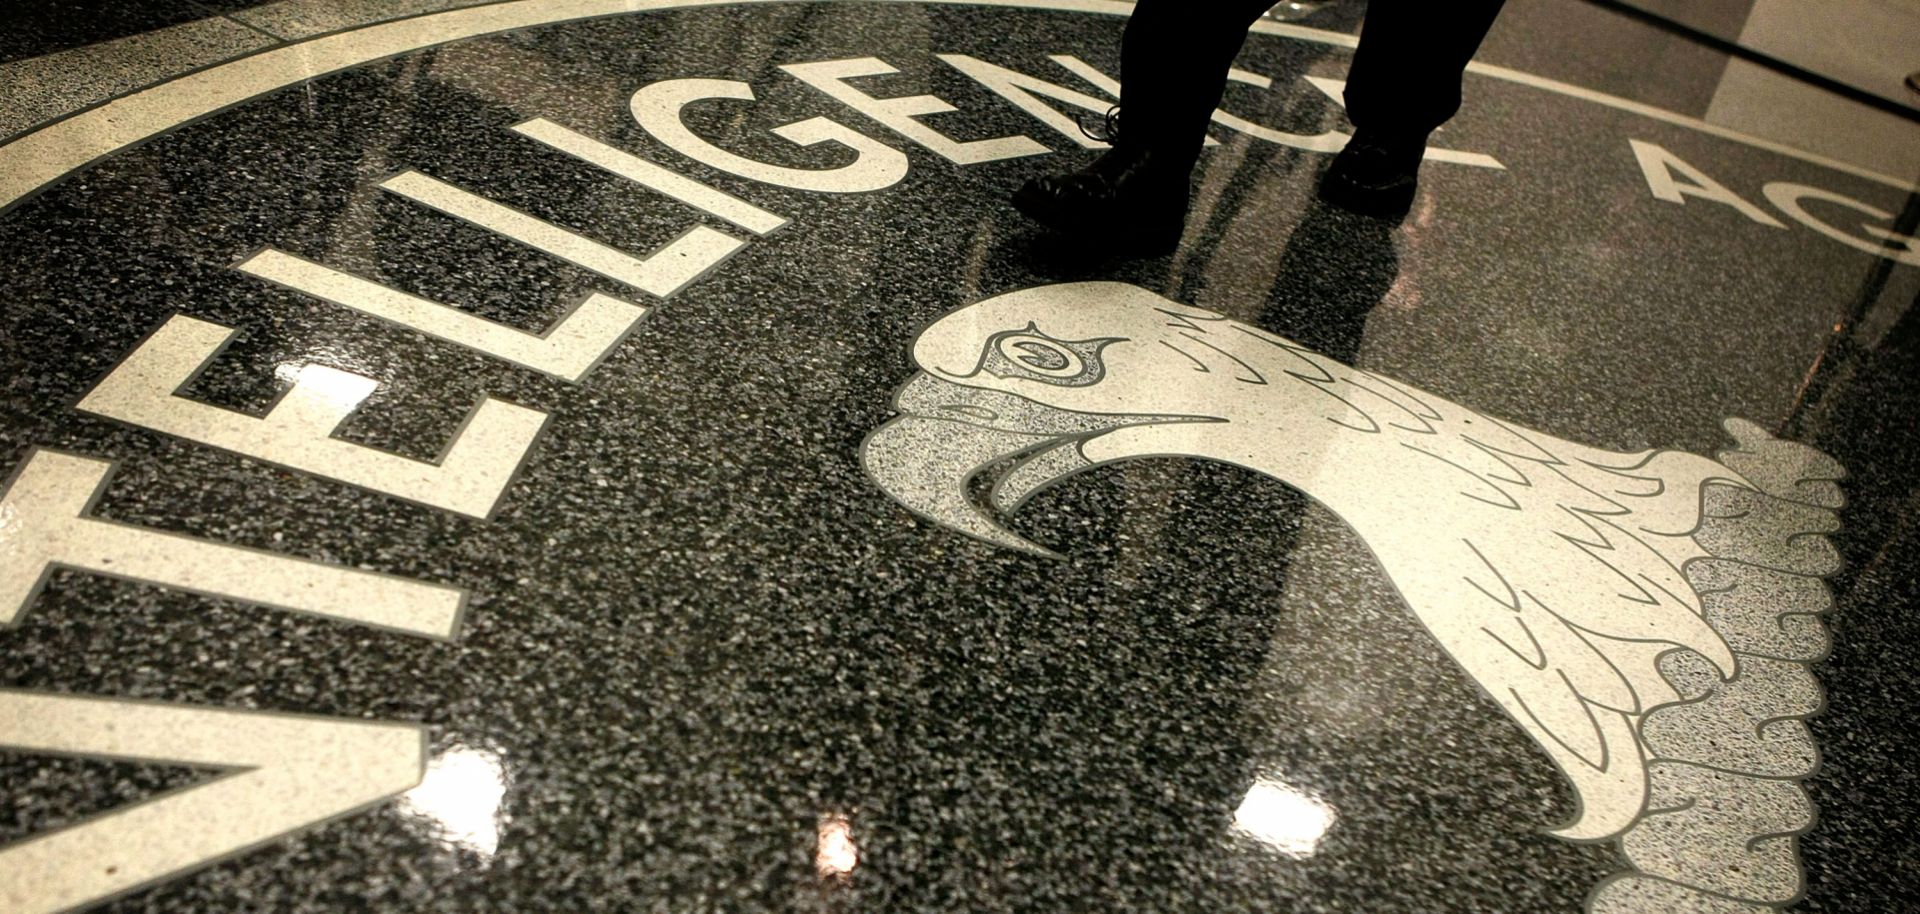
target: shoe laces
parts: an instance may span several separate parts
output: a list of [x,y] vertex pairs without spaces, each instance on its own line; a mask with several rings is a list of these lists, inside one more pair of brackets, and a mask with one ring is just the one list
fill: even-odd
[[1096,118],[1089,116],[1082,116],[1077,121],[1079,128],[1084,135],[1093,140],[1116,146],[1120,135],[1120,105],[1114,105],[1109,108],[1105,114]]

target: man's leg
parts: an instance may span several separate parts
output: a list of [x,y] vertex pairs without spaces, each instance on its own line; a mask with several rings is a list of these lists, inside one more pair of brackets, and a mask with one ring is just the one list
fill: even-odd
[[1496,18],[1504,0],[1370,0],[1345,92],[1347,112],[1356,129],[1354,138],[1330,166],[1320,185],[1322,198],[1353,211],[1385,217],[1400,217],[1410,209],[1428,134],[1459,111],[1464,70]]
[[1129,19],[1123,38],[1121,67],[1123,124],[1134,134],[1125,139],[1189,153],[1188,164],[1198,157],[1212,113],[1220,104],[1229,71],[1254,21],[1272,5],[1271,0],[1140,0]]
[[1359,43],[1344,94],[1349,117],[1360,131],[1425,136],[1457,113],[1461,103],[1461,85],[1464,71],[1501,9],[1504,0],[1370,0]]
[[1204,142],[1207,124],[1223,93],[1227,74],[1253,20],[1271,5],[1271,0],[1141,0],[1129,19],[1123,39],[1121,77],[1123,82],[1121,112],[1113,149],[1080,171],[1042,177],[1026,183],[1014,196],[1014,205],[1037,222],[1084,242],[1129,253],[1154,253],[1174,248],[1180,238],[1187,206],[1190,174]]

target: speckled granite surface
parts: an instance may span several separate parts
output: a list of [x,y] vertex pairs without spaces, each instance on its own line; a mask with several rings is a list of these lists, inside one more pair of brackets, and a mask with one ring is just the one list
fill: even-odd
[[229,19],[217,17],[194,20],[147,32],[19,60],[0,62],[0,82],[7,86],[5,103],[0,105],[0,137],[11,138],[41,124],[174,75],[244,55],[275,44],[273,38]]
[[[1810,663],[1826,702],[1809,724],[1822,766],[1805,784],[1818,821],[1799,841],[1806,912],[1894,911],[1915,892],[1912,741],[1920,385],[1920,268],[1838,242],[1770,207],[1771,227],[1707,199],[1658,200],[1628,141],[1654,144],[1763,209],[1768,181],[1819,187],[1894,214],[1888,223],[1817,200],[1805,208],[1850,232],[1854,216],[1911,236],[1920,204],[1901,188],[1591,102],[1478,75],[1438,144],[1497,157],[1504,169],[1429,163],[1414,216],[1399,227],[1325,208],[1311,194],[1324,157],[1217,128],[1181,250],[1159,260],[1089,260],[1037,235],[1002,200],[1018,182],[1088,153],[933,56],[964,53],[1096,95],[1046,56],[1067,53],[1114,73],[1120,20],[1105,15],[911,4],[791,3],[659,11],[517,30],[399,55],[263,96],[110,156],[0,214],[0,477],[16,472],[36,447],[117,462],[91,517],[463,588],[470,598],[458,638],[438,641],[65,569],[0,632],[0,689],[423,725],[429,744],[427,781],[413,792],[103,903],[105,911],[1070,911],[1574,912],[1630,859],[1616,843],[1571,843],[1545,833],[1578,813],[1568,779],[1421,625],[1360,533],[1295,487],[1241,467],[1168,455],[1101,467],[1039,494],[1004,522],[1063,558],[999,549],[914,516],[861,465],[862,440],[891,419],[919,332],[943,316],[1000,294],[1084,279],[1131,283],[1527,429],[1607,451],[1723,451],[1730,416],[1823,451],[1847,470],[1832,546],[1830,655]],[[258,415],[289,388],[287,365],[321,364],[380,381],[337,435],[420,460],[436,460],[484,395],[550,414],[492,519],[461,516],[98,416],[75,404],[176,312],[240,331],[180,396]],[[267,245],[522,329],[546,327],[592,291],[628,295],[652,313],[579,383],[569,383],[247,276],[232,266]],[[686,124],[726,150],[795,168],[833,168],[851,154],[768,136],[772,127],[823,115],[905,152],[905,179],[874,193],[827,195],[748,181],[673,152],[635,125],[628,99],[640,85],[683,76],[748,82],[759,102],[697,102]],[[374,186],[413,168],[624,251],[651,252],[699,220],[746,243],[724,263],[661,300]],[[0,749],[0,842],[15,842],[205,780],[196,768]],[[852,81],[878,98],[933,93],[961,110],[923,119],[958,140],[1026,134],[1058,153],[958,166],[813,90],[779,65],[873,56],[902,72]],[[1277,88],[1233,87],[1228,104],[1245,118],[1301,135],[1345,127],[1339,107],[1296,76],[1340,77],[1349,52],[1322,44],[1258,35],[1240,60]],[[787,217],[789,225],[758,237],[508,131],[543,116]],[[1277,804],[1292,833],[1259,837],[1254,799]],[[1684,910],[1653,891],[1612,910]]]
[[207,18],[211,11],[208,7],[188,0],[158,0],[138,4],[106,2],[100,0],[19,0],[6,11],[7,30],[0,40],[0,62],[19,60]]

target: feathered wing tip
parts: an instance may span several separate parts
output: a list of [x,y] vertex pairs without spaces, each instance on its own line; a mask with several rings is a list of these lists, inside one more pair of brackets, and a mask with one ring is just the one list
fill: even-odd
[[1710,623],[1733,650],[1738,669],[1730,679],[1691,651],[1673,651],[1661,659],[1661,671],[1686,700],[1650,711],[1640,725],[1646,751],[1649,793],[1646,812],[1618,840],[1631,869],[1608,879],[1589,898],[1590,914],[1625,914],[1657,910],[1669,914],[1773,914],[1799,897],[1804,884],[1796,837],[1811,827],[1815,811],[1801,784],[1818,767],[1818,752],[1803,721],[1823,708],[1823,693],[1809,666],[1826,655],[1829,637],[1818,615],[1833,605],[1824,578],[1838,569],[1838,555],[1824,536],[1838,527],[1840,465],[1814,448],[1779,440],[1744,419],[1725,424],[1740,445],[1716,456],[1756,488],[1709,481],[1702,490],[1703,516],[1693,538],[1708,555],[1685,568]]

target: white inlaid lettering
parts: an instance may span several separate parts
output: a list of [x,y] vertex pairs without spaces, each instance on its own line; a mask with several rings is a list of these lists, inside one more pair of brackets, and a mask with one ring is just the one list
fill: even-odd
[[799,190],[834,193],[860,193],[880,190],[895,185],[908,173],[909,161],[902,152],[825,117],[816,117],[776,127],[770,132],[803,147],[831,141],[855,151],[855,161],[833,169],[806,169],[774,165],[741,156],[711,144],[686,127],[681,110],[693,102],[711,99],[755,100],[751,87],[743,82],[714,79],[673,79],[656,82],[637,90],[631,100],[631,112],[639,125],[668,147],[706,165],[748,179]]
[[70,568],[439,639],[451,639],[455,635],[466,597],[460,589],[312,561],[85,516],[106,485],[112,468],[108,462],[46,450],[35,450],[0,494],[0,626],[15,622],[55,568]]
[[[1326,153],[1336,153],[1343,149],[1352,137],[1342,131],[1330,130],[1314,135],[1295,134],[1258,124],[1232,114],[1223,108],[1216,110],[1212,118],[1215,122],[1259,139],[1303,150]],[[1505,166],[1495,158],[1487,154],[1429,147],[1423,152],[1425,160],[1504,170]],[[1306,76],[1308,83],[1344,107],[1344,81]],[[1229,71],[1229,80],[1264,89],[1271,89],[1271,78],[1235,68]]]
[[234,332],[231,328],[175,314],[80,401],[79,409],[251,457],[426,505],[476,517],[488,517],[546,421],[546,413],[489,397],[481,400],[437,464],[425,462],[332,437],[335,428],[378,386],[376,380],[319,365],[297,366],[295,383],[265,416],[258,417],[182,398],[174,394],[208,363]]
[[416,171],[407,171],[381,182],[382,188],[653,295],[664,299],[741,248],[744,242],[708,227],[697,224],[647,258],[639,258]]
[[1809,200],[1821,201],[1856,211],[1882,221],[1890,221],[1895,217],[1892,213],[1843,194],[1790,182],[1773,182],[1764,186],[1763,194],[1777,209],[1804,225],[1834,240],[1860,250],[1906,264],[1920,266],[1920,239],[1863,222],[1862,230],[1872,237],[1861,237],[1842,230],[1808,212],[1804,203]]
[[[1346,145],[1351,136],[1332,129],[1315,135],[1305,135],[1282,131],[1252,122],[1219,108],[1211,115],[1214,122],[1262,140],[1303,150],[1326,153],[1336,153]],[[1271,89],[1271,79],[1262,75],[1232,67],[1229,72],[1228,80],[1265,89]]]
[[[1350,139],[1350,134],[1330,130],[1311,136],[1281,131],[1251,122],[1220,108],[1212,116],[1213,122],[1261,140],[1304,150],[1325,153],[1338,153]],[[1117,98],[1121,91],[1121,83],[1076,57],[1068,55],[1052,55],[1051,60]],[[1504,164],[1490,155],[1428,146],[1424,154],[1425,160],[1504,170]],[[1307,76],[1304,80],[1344,108],[1344,80]],[[1271,90],[1271,78],[1233,67],[1228,73],[1231,81]],[[1208,137],[1206,145],[1217,145],[1218,141]]]
[[422,298],[269,247],[234,268],[276,284],[571,382],[578,382],[635,327],[648,310],[644,307],[600,293],[591,294],[543,334],[530,333],[467,313],[458,308]]
[[[1651,192],[1656,199],[1684,205],[1688,196],[1728,206],[1756,223],[1782,229],[1786,226],[1757,206],[1743,199],[1736,193],[1662,147],[1636,139],[1630,139],[1629,143]],[[1675,179],[1676,174],[1688,182],[1683,184]]]
[[954,140],[915,119],[958,110],[946,101],[931,95],[908,96],[882,99],[871,96],[848,84],[847,79],[898,73],[897,69],[876,58],[869,57],[784,65],[780,68],[820,91],[897,132],[902,136],[955,163],[965,165],[1051,152],[1048,148],[1023,135],[964,142]]
[[[1071,55],[1050,55],[1048,59],[1105,92],[1114,99],[1119,99],[1121,92],[1121,85],[1119,81],[1095,68],[1081,59]],[[1219,141],[1208,135],[1204,142],[1204,146],[1219,146]]]
[[[652,162],[542,118],[536,118],[512,127],[517,133],[711,214],[757,234],[765,235],[786,224],[786,219]],[[678,122],[677,108],[673,118]]]
[[417,725],[310,717],[0,690],[0,747],[19,752],[94,756],[121,760],[222,768],[227,772],[195,786],[107,812],[70,827],[35,836],[0,849],[0,910],[21,914],[47,914],[86,905],[211,863],[401,794],[420,782],[425,760],[425,731]]
[[[1428,146],[1422,156],[1425,160],[1502,170],[1506,167],[1495,157],[1485,154]],[[1303,76],[1305,81],[1340,106],[1345,107],[1345,80],[1313,76]]]
[[1076,121],[1041,101],[1040,97],[1050,98],[1098,114],[1103,114],[1113,106],[1113,101],[1090,96],[1029,75],[962,54],[938,54],[938,58],[1084,148],[1105,148],[1109,144],[1088,136]]

